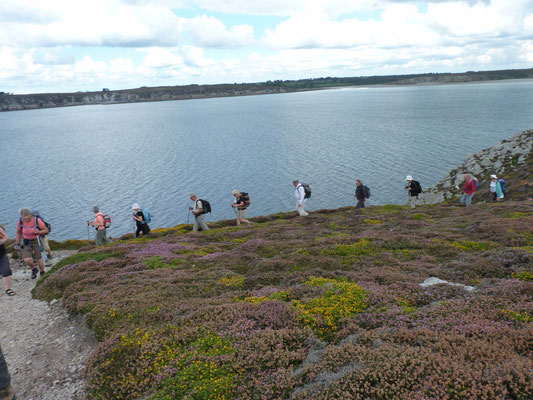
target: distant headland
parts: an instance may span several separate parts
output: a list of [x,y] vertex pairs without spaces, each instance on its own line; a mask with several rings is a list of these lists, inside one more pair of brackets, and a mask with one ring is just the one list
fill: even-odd
[[514,79],[533,79],[533,68],[523,69],[488,71],[470,71],[462,73],[434,73],[403,75],[371,76],[359,77],[331,77],[295,80],[280,80],[252,83],[245,83],[202,85],[195,84],[176,86],[148,87],[144,86],[139,88],[120,90],[111,90],[105,87],[100,91],[95,91],[68,93],[15,94],[0,92],[0,111],[10,111],[57,107],[97,104],[110,104],[207,98],[284,93],[315,90],[339,87],[361,86],[433,84],[475,82]]

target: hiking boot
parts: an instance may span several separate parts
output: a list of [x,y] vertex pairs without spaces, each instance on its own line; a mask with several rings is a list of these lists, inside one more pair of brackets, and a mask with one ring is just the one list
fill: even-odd
[[53,259],[53,255],[50,253],[51,254],[47,254],[47,258],[50,260]]
[[32,271],[31,278],[32,279],[36,279],[38,271],[38,270],[39,269],[35,268],[30,271]]
[[45,275],[45,271],[43,270],[44,271],[40,271],[40,276],[43,277],[41,276]]
[[10,384],[7,388],[1,389],[0,390],[0,400],[15,400],[15,394],[13,389],[11,385]]

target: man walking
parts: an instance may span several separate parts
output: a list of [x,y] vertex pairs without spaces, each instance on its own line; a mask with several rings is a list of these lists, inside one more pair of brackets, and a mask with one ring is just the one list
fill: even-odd
[[204,210],[202,200],[197,197],[193,192],[189,196],[190,200],[194,202],[194,207],[189,207],[189,210],[192,210],[192,213],[195,217],[193,228],[193,231],[198,231],[200,227],[204,231],[209,229],[207,225],[204,221],[204,215],[210,210]]
[[143,235],[148,235],[150,231],[150,228],[147,221],[146,222],[145,216],[143,211],[137,203],[132,204],[133,216],[134,221],[135,219],[136,227],[136,231],[135,236],[138,237],[142,231]]
[[[45,268],[42,256],[42,244],[40,236],[48,233],[48,230],[42,220],[36,217],[33,217],[30,210],[26,208],[20,210],[21,217],[17,223],[17,228],[15,240],[15,250],[22,248],[22,256],[25,263],[29,266],[32,271],[31,279],[35,279],[39,269],[41,277],[45,272]],[[34,259],[37,263],[38,269],[35,265]],[[22,246],[20,246],[21,240],[22,236]]]
[[418,197],[422,190],[420,183],[418,181],[414,180],[412,176],[408,175],[406,178],[407,185],[406,183],[405,189],[408,191],[407,204],[407,206],[414,209],[418,201]]
[[100,211],[98,206],[94,206],[92,210],[95,216],[94,222],[87,222],[88,225],[95,227],[96,231],[96,235],[95,242],[98,247],[102,245],[112,243],[107,237],[107,229],[105,225],[105,220],[104,216]]
[[232,193],[236,198],[235,202],[230,205],[236,210],[236,223],[238,227],[241,221],[247,224],[251,223],[249,220],[245,219],[247,209],[250,204],[250,198],[247,192],[240,192],[236,190],[233,190]]
[[370,196],[368,188],[362,184],[361,180],[357,179],[355,182],[356,187],[355,189],[354,198],[354,202],[357,198],[357,202],[356,209],[365,208],[366,200],[369,196]]
[[300,181],[296,180],[293,180],[293,185],[295,189],[295,196],[297,200],[297,210],[300,216],[305,216],[309,215],[304,209],[306,198],[305,190],[303,185],[298,182]]
[[0,348],[0,400],[15,400],[15,394],[13,389],[11,385],[11,379],[8,370],[7,364],[3,355],[1,347]]
[[464,174],[463,177],[465,183],[464,186],[463,193],[460,199],[460,202],[467,207],[471,205],[473,195],[476,189],[476,187],[473,180],[468,174]]

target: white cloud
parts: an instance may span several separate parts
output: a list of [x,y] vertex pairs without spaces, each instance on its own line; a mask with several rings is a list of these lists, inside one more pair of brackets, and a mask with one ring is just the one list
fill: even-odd
[[252,26],[248,25],[235,25],[228,30],[224,23],[218,19],[204,15],[189,19],[183,19],[182,23],[184,31],[191,35],[194,45],[205,47],[226,48],[230,48],[246,46],[252,44],[253,40],[254,30]]
[[146,54],[144,58],[142,63],[145,67],[158,69],[162,68],[177,67],[183,65],[183,58],[180,56],[175,54],[171,51],[167,49],[161,48],[151,48],[143,50]]
[[134,69],[134,65],[132,60],[128,58],[121,57],[119,58],[110,60],[110,67],[109,69],[111,73],[118,75],[126,74],[130,74],[132,73]]
[[[0,90],[13,92],[99,89],[103,87],[131,87],[147,85],[257,81],[272,79],[297,79],[306,77],[387,74],[530,67],[533,60],[533,0],[465,0],[461,1],[433,0],[426,2],[427,10],[417,1],[388,0],[95,0],[88,2],[65,0],[1,0],[0,8]],[[260,38],[264,24],[279,20],[257,16],[282,16],[284,21],[271,25]],[[185,18],[193,12],[199,15]]]
[[142,5],[138,6],[131,6],[121,3],[117,0],[95,0],[88,2],[57,0],[38,1],[32,0],[14,1],[3,3],[4,18],[0,26],[0,36],[3,42],[11,45],[31,47],[42,46],[74,45],[89,46],[128,46],[133,47],[149,45],[176,45],[179,39],[178,18],[168,7]]
[[204,67],[208,65],[213,63],[215,61],[208,59],[204,58],[204,53],[202,48],[194,46],[183,46],[181,50],[181,54],[183,58],[185,65],[192,67]]

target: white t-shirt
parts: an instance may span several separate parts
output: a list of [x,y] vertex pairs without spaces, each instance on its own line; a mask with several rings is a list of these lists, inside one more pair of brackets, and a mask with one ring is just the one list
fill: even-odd
[[305,198],[305,190],[302,184],[298,184],[298,185],[295,189],[295,196],[299,204],[303,203],[306,199]]
[[200,199],[197,199],[194,203],[194,205],[193,212],[196,213],[201,209],[203,208],[202,205],[202,203]]
[[495,181],[491,181],[490,186],[490,192],[492,193],[496,192],[496,184],[497,182]]

